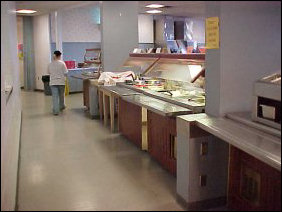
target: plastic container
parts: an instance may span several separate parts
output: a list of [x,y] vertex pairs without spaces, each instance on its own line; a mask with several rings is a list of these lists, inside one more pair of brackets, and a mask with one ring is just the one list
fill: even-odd
[[50,76],[48,75],[43,75],[42,77],[42,81],[44,84],[44,94],[47,96],[51,96],[52,94],[51,89],[49,84],[50,82]]
[[66,66],[68,69],[72,69],[75,68],[75,61],[64,61],[66,65]]

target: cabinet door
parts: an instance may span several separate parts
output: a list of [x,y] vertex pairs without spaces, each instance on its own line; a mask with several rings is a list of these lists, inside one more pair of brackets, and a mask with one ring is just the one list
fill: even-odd
[[142,148],[142,109],[141,107],[125,101],[120,98],[119,101],[119,129],[121,133],[122,134],[128,139],[134,143],[140,148]]
[[176,154],[175,156],[176,145],[175,141],[176,135],[176,123],[175,119],[159,115],[153,112],[148,111],[148,150],[150,155],[154,158],[166,169],[175,176],[176,174]]
[[281,210],[281,172],[278,171],[257,159],[238,149],[232,146],[231,145],[230,154],[230,160],[229,183],[228,201],[228,205],[231,209],[240,210]]
[[164,125],[165,127],[165,121],[163,117],[157,114],[150,111],[147,112],[148,122],[148,150],[150,155],[154,158],[161,164],[164,166],[166,165],[165,154],[165,140],[166,138]]
[[176,136],[176,119],[173,117],[167,117],[166,124],[166,160],[167,166],[170,172],[175,176],[176,176],[176,141],[177,143]]

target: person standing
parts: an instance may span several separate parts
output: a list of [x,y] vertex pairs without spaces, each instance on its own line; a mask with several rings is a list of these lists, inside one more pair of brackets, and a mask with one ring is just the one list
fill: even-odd
[[48,72],[50,75],[50,86],[52,94],[53,108],[53,113],[54,115],[58,115],[60,111],[64,110],[65,108],[64,98],[65,88],[65,76],[68,72],[68,70],[65,64],[61,59],[62,52],[58,51],[54,51],[54,59],[48,66]]

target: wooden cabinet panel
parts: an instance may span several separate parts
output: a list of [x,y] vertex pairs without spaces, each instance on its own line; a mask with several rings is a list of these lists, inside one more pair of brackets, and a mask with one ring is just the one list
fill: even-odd
[[174,175],[176,175],[176,136],[176,120],[174,117],[168,118],[170,117],[167,117],[166,134],[167,138],[166,153],[166,159],[169,171]]
[[120,98],[119,99],[119,108],[118,106],[119,114],[119,129],[122,134],[128,139],[133,142],[140,148],[142,148],[142,109],[141,107],[125,101]]
[[147,112],[148,122],[148,151],[153,158],[154,158],[160,163],[161,163],[164,167],[166,163],[165,158],[165,138],[166,140],[165,133],[165,121],[163,117],[156,114],[150,111]]
[[176,157],[175,153],[176,147],[176,122],[175,118],[165,117],[150,111],[148,111],[148,150],[150,155],[154,158],[166,169],[175,176],[176,174]]
[[229,208],[233,210],[276,210],[281,211],[281,172],[271,167],[257,159],[238,149],[232,146],[231,145],[230,154],[229,181],[228,204]]

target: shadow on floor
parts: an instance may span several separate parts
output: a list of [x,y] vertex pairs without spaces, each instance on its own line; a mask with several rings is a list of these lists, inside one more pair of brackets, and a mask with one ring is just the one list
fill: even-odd
[[85,109],[83,108],[70,108],[67,110],[71,110],[73,112],[81,114],[85,114],[86,115]]
[[34,119],[49,118],[53,116],[54,116],[52,112],[45,112],[41,113],[37,113],[29,114],[25,114],[28,118],[33,119]]

